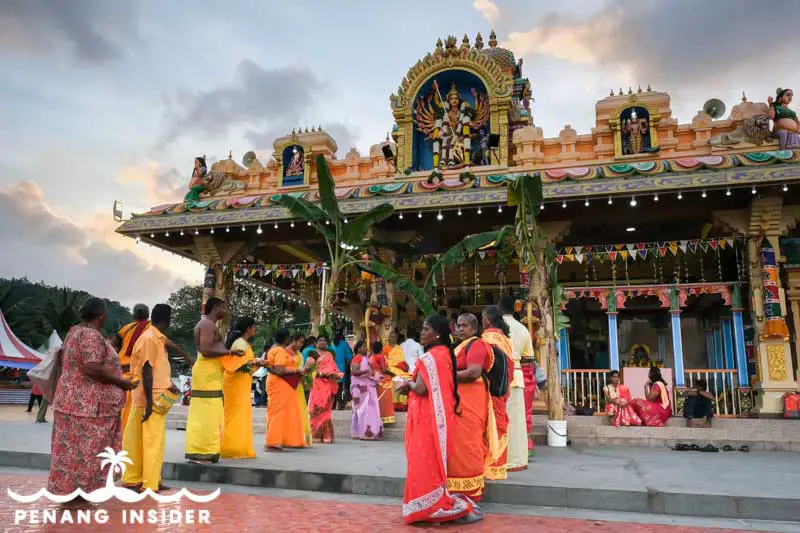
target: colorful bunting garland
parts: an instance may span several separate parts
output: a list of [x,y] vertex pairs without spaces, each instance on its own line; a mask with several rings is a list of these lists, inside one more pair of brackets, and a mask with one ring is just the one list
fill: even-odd
[[326,263],[306,263],[284,264],[265,264],[243,263],[242,264],[226,265],[217,265],[222,268],[224,272],[233,272],[234,275],[241,277],[252,277],[254,276],[263,277],[267,276],[297,278],[302,275],[305,280],[314,275],[321,276],[323,271],[326,267]]
[[739,241],[744,240],[739,237],[724,238],[701,240],[679,240],[655,242],[597,245],[571,246],[560,247],[556,249],[556,261],[560,264],[567,262],[589,263],[593,260],[597,262],[602,262],[606,260],[615,261],[619,258],[626,261],[629,257],[634,260],[645,260],[650,256],[664,257],[670,254],[677,256],[679,252],[686,254],[695,254],[699,250],[703,253],[707,253],[709,249],[713,251],[734,246]]

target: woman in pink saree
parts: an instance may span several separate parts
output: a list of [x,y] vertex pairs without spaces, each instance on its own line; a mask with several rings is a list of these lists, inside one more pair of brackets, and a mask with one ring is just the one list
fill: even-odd
[[615,370],[610,373],[609,384],[605,386],[603,390],[606,401],[606,413],[610,418],[611,424],[616,427],[625,426],[641,426],[642,422],[631,405],[632,400],[629,388],[625,385],[620,383],[619,371]]
[[383,423],[381,417],[377,389],[377,385],[382,377],[370,365],[365,341],[359,341],[354,348],[355,356],[350,363],[351,379],[350,389],[352,400],[352,414],[351,435],[352,439],[367,440],[381,440],[383,435]]
[[309,399],[309,413],[313,440],[321,443],[329,444],[334,442],[334,428],[331,415],[338,386],[338,380],[342,377],[343,373],[339,371],[333,355],[327,349],[327,339],[324,335],[320,335],[317,340],[316,351],[318,355],[316,359],[316,374]]
[[631,405],[645,426],[652,427],[664,427],[671,415],[671,406],[666,383],[663,378],[660,371],[657,367],[651,367],[649,374],[649,381],[645,386],[645,399],[638,398],[631,401]]

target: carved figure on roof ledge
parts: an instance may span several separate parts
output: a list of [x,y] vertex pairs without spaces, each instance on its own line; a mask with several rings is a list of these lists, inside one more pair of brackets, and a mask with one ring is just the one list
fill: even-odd
[[761,114],[746,118],[743,121],[734,131],[717,135],[709,140],[709,144],[713,146],[729,146],[744,142],[753,144],[760,146],[773,135],[770,129],[770,118],[766,115]]
[[186,202],[196,202],[200,200],[200,194],[206,190],[209,181],[207,173],[207,166],[204,157],[197,156],[194,160],[194,166],[189,186],[189,192],[185,195],[184,200]]
[[298,176],[303,175],[304,171],[304,167],[303,154],[298,148],[293,153],[292,158],[287,168],[286,176]]
[[767,99],[770,107],[768,112],[769,116],[774,122],[774,133],[777,137],[781,149],[794,148],[800,148],[800,120],[795,112],[789,108],[793,97],[793,90],[778,88],[774,100],[771,96]]
[[229,177],[222,173],[213,171],[208,174],[208,181],[206,189],[210,196],[215,196],[221,194],[230,194],[240,192],[245,189],[245,182]]

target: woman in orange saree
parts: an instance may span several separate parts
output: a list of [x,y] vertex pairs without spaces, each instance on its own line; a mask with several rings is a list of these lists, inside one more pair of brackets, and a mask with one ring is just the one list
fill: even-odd
[[[337,367],[334,356],[327,349],[327,339],[324,335],[320,335],[317,340],[316,351],[316,374],[309,399],[309,408],[312,436],[318,442],[328,444],[334,442],[334,430],[331,413],[333,408],[338,387],[338,380],[344,375]],[[314,352],[310,352],[309,357],[314,357]]]
[[305,444],[301,415],[296,390],[305,369],[295,367],[295,355],[288,350],[290,335],[288,329],[282,328],[275,335],[275,344],[269,351],[267,355],[267,366],[269,373],[266,386],[268,397],[267,414],[267,425],[265,443],[265,451],[283,451],[283,447],[296,448],[302,448]]
[[485,467],[491,462],[489,455],[489,392],[482,374],[493,366],[493,351],[487,342],[477,337],[478,331],[478,321],[474,314],[463,314],[458,318],[456,326],[457,334],[461,342],[455,349],[462,415],[455,417],[451,433],[457,448],[448,457],[448,475],[447,488],[452,493],[461,493],[479,502],[483,492]]
[[372,344],[372,354],[370,358],[370,366],[377,372],[385,376],[378,385],[378,392],[381,417],[383,424],[392,424],[396,422],[393,395],[393,384],[392,379],[393,375],[388,366],[387,360],[383,354],[383,346],[381,342],[377,341]]
[[[491,480],[507,479],[507,472],[508,432],[509,418],[507,408],[507,403],[509,392],[507,391],[505,396],[501,397],[490,396],[495,417],[500,449],[500,456],[485,468],[485,478]],[[483,326],[484,330],[482,336],[483,340],[503,351],[506,355],[509,369],[514,369],[513,361],[511,354],[512,347],[510,339],[510,328],[503,318],[503,314],[498,306],[492,305],[485,308],[482,315]],[[509,386],[512,375],[507,375],[507,387]]]
[[451,521],[466,522],[482,519],[482,512],[469,499],[460,494],[449,494],[447,487],[447,467],[450,454],[455,446],[452,430],[459,407],[458,384],[455,378],[455,360],[449,346],[449,321],[444,317],[433,315],[426,320],[422,329],[421,340],[427,351],[416,362],[412,372],[412,379],[397,388],[409,397],[405,442],[407,465],[403,503],[403,517],[406,524],[418,522],[430,522],[434,523]]
[[666,384],[658,367],[651,367],[649,374],[649,382],[645,386],[645,391],[646,399],[637,398],[631,401],[631,405],[645,426],[652,427],[664,427],[671,415],[671,407]]
[[626,426],[641,426],[642,422],[631,405],[632,400],[629,388],[625,385],[620,383],[619,371],[615,370],[610,373],[609,380],[609,384],[605,386],[603,390],[606,401],[606,405],[605,410],[610,419],[611,424],[615,427]]

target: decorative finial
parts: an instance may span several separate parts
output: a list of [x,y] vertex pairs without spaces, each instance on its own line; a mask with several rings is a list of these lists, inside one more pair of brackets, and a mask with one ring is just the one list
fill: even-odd
[[228,159],[232,159],[232,150],[229,150],[229,152]]
[[474,47],[478,50],[482,49],[484,45],[482,36],[480,32],[479,31],[475,39],[475,43]]
[[652,90],[650,85],[648,82],[647,89],[646,88],[647,92],[651,92]]
[[618,95],[621,95],[619,96],[623,95],[623,89],[620,87]]
[[309,131],[307,126],[306,125],[304,133],[308,133]]
[[642,88],[640,84],[638,87],[638,88],[637,92],[640,93],[642,92]]
[[631,86],[629,84],[628,95],[634,94],[633,93]]
[[322,131],[322,129],[321,125],[319,125],[318,130],[318,131]]
[[443,42],[442,42],[441,38],[437,40],[436,47],[437,50],[442,50],[443,46]]
[[390,135],[388,131],[385,139],[387,143],[388,143],[390,139]]
[[609,96],[612,97],[614,96],[614,91],[612,87],[610,90],[610,92]]
[[742,95],[742,103],[743,103],[747,102],[747,98],[745,93],[743,90]]
[[295,136],[296,132],[295,128],[293,128],[291,133],[292,133],[293,136],[294,134]]
[[465,33],[462,40],[462,48],[470,48],[470,43],[468,35]]
[[490,38],[488,43],[491,48],[495,48],[497,45],[497,40],[495,32],[493,28],[490,34]]

